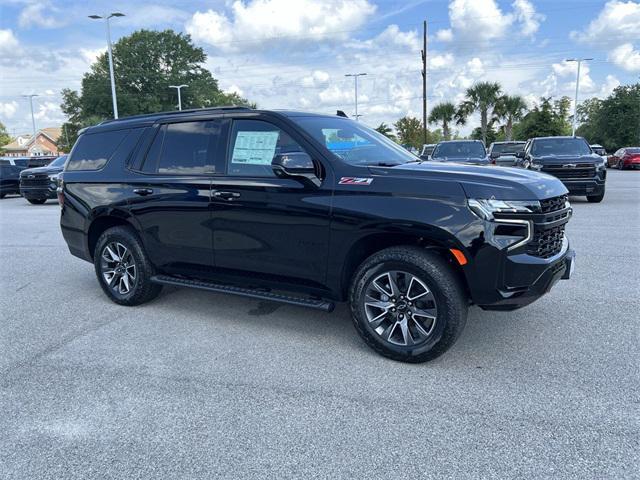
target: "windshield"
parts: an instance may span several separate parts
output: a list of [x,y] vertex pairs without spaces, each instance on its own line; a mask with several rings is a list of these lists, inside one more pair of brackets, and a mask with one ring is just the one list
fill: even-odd
[[627,148],[625,149],[626,153],[633,154],[640,154],[640,148]]
[[432,154],[432,158],[438,158],[442,159],[451,158],[484,158],[486,154],[484,146],[479,142],[461,141],[463,142],[451,142],[441,143],[436,146]]
[[533,144],[532,153],[535,156],[566,155],[587,155],[591,154],[591,150],[588,144],[582,138],[550,138],[546,139],[536,139]]
[[64,164],[67,158],[67,155],[64,155],[59,157],[49,164],[50,167],[60,167],[64,166]]
[[513,144],[494,144],[492,151],[493,154],[514,154],[523,151],[525,143]]
[[418,158],[388,138],[372,129],[346,118],[334,117],[308,116],[310,117],[293,117],[292,119],[334,154],[351,165],[372,165],[389,166],[418,161]]

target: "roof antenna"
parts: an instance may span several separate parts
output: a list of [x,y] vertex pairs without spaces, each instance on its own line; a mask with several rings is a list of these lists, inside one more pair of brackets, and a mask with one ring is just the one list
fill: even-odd
[[341,110],[337,110],[336,115],[340,117],[348,118],[347,114],[343,111]]

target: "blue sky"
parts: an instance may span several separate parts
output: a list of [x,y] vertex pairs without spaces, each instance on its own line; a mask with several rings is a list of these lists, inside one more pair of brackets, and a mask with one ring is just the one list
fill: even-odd
[[499,81],[507,93],[523,95],[532,106],[540,96],[574,96],[576,66],[562,61],[571,57],[594,57],[581,73],[581,98],[608,95],[617,85],[635,83],[640,75],[640,2],[628,1],[455,0],[451,1],[315,0],[159,1],[124,1],[0,0],[0,119],[13,134],[30,131],[29,105],[20,95],[34,93],[40,95],[33,101],[38,127],[56,126],[65,120],[59,109],[61,88],[79,88],[83,73],[106,45],[104,25],[86,18],[89,14],[120,11],[127,15],[112,22],[112,41],[139,29],[172,29],[192,34],[194,42],[210,55],[206,65],[225,91],[236,91],[264,108],[290,108],[333,113],[338,108],[353,114],[353,81],[344,74],[367,72],[360,82],[359,109],[364,123],[374,126],[382,122],[391,123],[406,114],[421,116],[420,50],[423,18],[429,23],[429,71],[428,94],[430,107],[441,101],[461,101],[466,88],[480,80]]

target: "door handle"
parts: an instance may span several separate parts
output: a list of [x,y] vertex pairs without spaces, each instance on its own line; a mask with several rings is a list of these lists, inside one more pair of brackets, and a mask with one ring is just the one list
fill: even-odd
[[236,192],[224,191],[215,191],[213,194],[214,197],[225,200],[230,201],[234,199],[236,199],[240,197],[240,193]]
[[153,193],[153,189],[147,188],[137,188],[133,190],[133,194],[134,193],[138,195],[143,196],[149,195]]

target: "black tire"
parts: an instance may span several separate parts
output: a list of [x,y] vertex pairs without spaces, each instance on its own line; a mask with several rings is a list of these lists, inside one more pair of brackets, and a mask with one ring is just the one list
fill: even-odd
[[[105,293],[112,301],[121,305],[132,306],[143,304],[157,297],[162,289],[161,285],[151,282],[151,278],[154,274],[154,270],[145,253],[141,242],[133,230],[127,227],[119,226],[105,230],[100,236],[93,253],[95,271],[100,285]],[[133,272],[135,273],[134,280],[127,280],[128,291],[124,293],[118,289],[119,279],[126,275],[131,267],[119,266],[123,273],[113,275],[114,285],[110,286],[105,276],[109,271],[115,271],[117,262],[107,252],[106,247],[110,247],[115,244],[119,244],[131,254],[126,257],[131,259],[130,263],[134,265]],[[107,264],[105,258],[112,258],[111,262]],[[132,277],[128,274],[127,278]]]
[[[376,253],[363,262],[353,277],[350,292],[350,303],[353,322],[358,333],[371,348],[383,356],[399,361],[414,363],[426,362],[440,356],[453,345],[463,330],[466,323],[468,304],[467,296],[459,278],[451,265],[439,255],[418,247],[405,246],[389,248]],[[401,333],[405,340],[404,346],[382,338],[383,333],[377,332],[373,327],[376,322],[368,320],[365,302],[368,293],[377,290],[371,290],[374,280],[384,277],[386,272],[395,272],[405,276],[405,298],[410,298],[406,283],[406,274],[413,276],[428,287],[437,312],[428,332],[420,341],[411,346],[406,340],[404,328]],[[400,306],[396,307],[393,314],[388,309],[385,314],[396,320],[384,320],[389,323],[398,322]],[[415,305],[403,308],[408,309],[417,307],[419,302],[415,300]],[[415,332],[415,316],[404,321],[414,321],[413,327]],[[384,332],[390,330],[381,324],[378,328],[385,328]],[[391,327],[390,339],[396,327]],[[420,330],[423,335],[428,328]]]
[[45,203],[46,201],[46,199],[39,199],[31,198],[27,198],[27,201],[32,204],[37,205],[41,205]]
[[624,162],[620,159],[619,159],[616,166],[618,170],[623,170],[624,168]]
[[603,190],[600,194],[594,195],[588,195],[587,197],[587,201],[591,203],[600,203],[604,199],[605,193],[604,188]]
[[7,194],[5,193],[0,193],[0,199],[4,199]]

